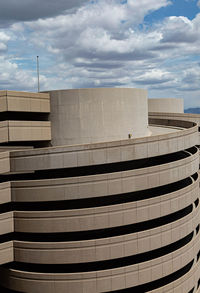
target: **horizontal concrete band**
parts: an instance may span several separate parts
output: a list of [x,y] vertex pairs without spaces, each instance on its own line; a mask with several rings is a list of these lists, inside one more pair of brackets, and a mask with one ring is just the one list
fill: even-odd
[[[141,253],[168,245],[183,238],[195,230],[200,220],[199,209],[196,208],[193,213],[171,224],[165,225],[161,227],[137,233],[117,237],[113,237],[106,239],[98,239],[90,241],[66,242],[57,242],[53,243],[49,242],[44,243],[40,242],[36,243],[28,241],[28,242],[14,240],[14,260],[16,261],[32,263],[52,263],[59,264],[69,263],[98,261],[123,257]],[[0,260],[5,260],[4,256]],[[3,245],[7,245],[8,243],[3,243]]]
[[[65,230],[66,221],[64,217],[60,217],[53,218],[51,224],[50,223],[49,218],[45,219],[35,218],[36,219],[23,217],[24,218],[15,217],[15,231],[18,232],[28,233],[28,230],[31,233],[50,233],[52,237],[52,233],[62,233],[60,239],[61,239],[68,234],[68,241],[79,240],[100,238],[104,238],[126,234],[128,234],[135,230],[137,232],[145,230],[145,226],[149,225],[148,226],[149,229],[163,225],[169,223],[189,214],[192,210],[193,205],[190,205],[185,208],[176,212],[163,217],[161,217],[151,220],[127,225],[111,227],[104,227],[100,229],[87,229],[87,225],[82,229],[81,223],[79,229],[72,232],[68,225]],[[40,229],[40,224],[44,226]],[[27,229],[30,224],[30,230]],[[61,218],[64,220],[61,222]],[[67,231],[68,228],[71,231]],[[65,233],[65,235],[62,234]]]
[[49,113],[50,111],[50,98],[49,94],[33,93],[22,92],[10,91],[0,91],[0,112],[8,111],[29,112],[36,112]]
[[173,292],[189,293],[190,291],[190,290],[194,289],[193,293],[197,287],[198,282],[199,280],[200,272],[200,268],[199,261],[195,263],[194,264],[190,271],[184,275],[173,282],[170,283],[153,291],[155,293],[175,293]]
[[[169,223],[163,223],[163,224],[153,228],[149,228],[143,231],[135,232],[131,230],[129,234],[125,233],[124,235],[114,236],[107,238],[101,238],[88,240],[76,241],[69,241],[69,237],[62,238],[62,242],[58,242],[60,233],[52,234],[52,241],[47,237],[47,233],[39,234],[28,233],[23,234],[19,233],[11,234],[11,240],[19,240],[23,248],[22,241],[26,247],[33,247],[45,249],[45,246],[47,249],[51,248],[55,249],[56,245],[62,249],[74,249],[81,248],[81,250],[88,249],[93,247],[97,248],[96,249],[95,253],[102,250],[109,253],[105,256],[109,258],[110,254],[109,247],[113,245],[113,248],[116,244],[116,248],[127,243],[127,248],[132,249],[136,249],[137,253],[141,253],[145,251],[145,249],[155,249],[161,247],[162,243],[169,244],[183,238],[196,228],[198,233],[197,227],[199,223],[199,209],[194,206],[193,211],[181,218],[176,220]],[[119,256],[120,251],[117,251],[113,249],[112,252],[114,258],[116,252]],[[136,246],[138,240],[140,245]],[[95,256],[91,254],[92,259]],[[39,236],[39,238],[35,238],[35,236]],[[132,248],[132,243],[134,244]],[[24,240],[20,240],[22,238]]]
[[31,98],[46,99],[50,99],[50,97],[48,93],[44,93],[28,92],[16,91],[4,90],[0,90],[0,97],[4,96],[9,97],[18,97],[18,98],[22,97]]
[[188,177],[197,172],[199,167],[199,152],[183,159],[173,162],[151,167],[134,170],[104,174],[69,178],[34,180],[14,182],[12,184],[12,199],[15,201],[30,201],[63,200],[72,200],[83,198],[90,198],[114,195],[148,189],[172,183]]
[[[116,227],[148,221],[174,213],[185,208],[199,197],[199,190],[198,189],[192,194],[188,193],[176,200],[178,201],[169,200],[166,202],[156,204],[152,206],[147,205],[138,208],[137,203],[112,206],[108,206],[107,208],[93,208],[84,210],[54,211],[15,211],[14,214],[16,231],[20,231],[22,226],[23,231],[38,232],[38,233],[46,231],[47,232],[60,231],[70,232],[101,229]],[[59,226],[58,230],[55,229]]]
[[[197,124],[199,127],[200,123],[200,118],[199,114],[181,113],[173,113],[155,112],[149,112],[149,115],[150,119],[162,119],[167,120],[165,119],[171,120],[175,120],[184,121],[193,122]],[[198,143],[200,146],[200,135],[199,133]]]
[[48,121],[2,121],[4,122],[0,122],[0,143],[15,142],[32,141],[46,141],[51,140],[51,123]]
[[192,123],[190,123],[190,128],[167,134],[141,138],[125,140],[114,142],[82,145],[55,147],[23,151],[15,151],[11,152],[11,170],[14,172],[38,170],[64,168],[101,164],[126,161],[157,156],[165,154],[171,153],[190,148],[197,144],[198,140],[198,128]]
[[[67,210],[73,209],[74,211],[69,212],[72,215],[83,214],[87,214],[87,211],[92,211],[92,209],[85,208],[88,204],[93,208],[97,207],[92,213],[100,213],[97,211],[103,212],[103,206],[110,206],[114,205],[116,211],[122,209],[120,203],[121,202],[126,205],[129,205],[133,207],[137,204],[137,207],[140,207],[148,205],[150,206],[154,204],[161,203],[165,201],[174,199],[174,201],[179,200],[178,197],[182,196],[186,193],[194,192],[194,190],[198,189],[198,185],[199,177],[198,172],[193,175],[195,178],[194,180],[193,177],[188,177],[182,180],[169,184],[158,187],[151,188],[146,190],[142,190],[138,192],[133,192],[118,194],[109,196],[110,200],[106,201],[104,196],[104,201],[100,206],[99,202],[102,198],[100,197],[94,201],[85,204],[80,198],[81,204],[80,209],[77,208],[79,200],[73,201],[74,204],[70,205],[70,201],[63,199],[61,191],[56,193],[56,198],[48,197],[48,194],[40,193],[41,197],[37,202],[37,198],[31,191],[30,193],[31,188],[27,186],[26,181],[14,182],[6,182],[0,183],[0,192],[1,204],[11,203],[9,202],[17,203],[17,206],[13,208],[16,210],[25,204],[24,210],[37,210],[54,210],[58,209]],[[55,205],[55,203],[59,203],[62,202],[62,208]],[[28,184],[33,183],[33,181],[28,181]],[[30,206],[29,202],[32,202],[32,205]],[[76,208],[78,212],[74,212]],[[105,207],[106,212],[108,207]],[[1,205],[0,210],[1,212]]]
[[[50,262],[57,263],[90,261],[95,261],[104,259],[117,258],[137,253],[141,253],[150,250],[155,249],[179,240],[187,235],[196,228],[200,221],[199,209],[194,207],[193,212],[186,216],[172,223],[164,225],[160,227],[141,232],[134,233],[126,235],[104,239],[99,239],[86,241],[70,242],[66,243],[62,242],[48,243],[41,243],[42,239],[43,239],[41,234],[39,243],[31,243],[31,238],[27,240],[30,242],[16,241],[16,260],[32,262],[37,262],[37,260],[42,263]],[[11,226],[13,230],[12,221]],[[89,250],[90,254],[88,255]]]
[[[174,281],[172,281],[168,284],[164,286],[162,286],[150,292],[159,293],[173,293],[175,292],[174,289],[177,292],[186,293],[190,292],[190,289],[191,290],[196,288],[199,279],[200,269],[199,263],[194,263],[191,269],[181,277],[180,277]],[[48,292],[55,292],[56,286],[52,284],[53,285],[50,287],[48,287],[52,290]],[[17,291],[6,291],[5,287],[1,287],[1,290],[7,292],[19,292]],[[127,291],[123,291],[126,292],[131,292],[132,289],[129,287],[130,288],[129,291],[126,290],[128,289],[124,289]],[[126,278],[126,281],[128,287],[128,278]],[[6,278],[6,274],[4,271],[4,275]],[[191,292],[195,292],[196,291],[191,291]],[[75,291],[72,292],[76,293]]]
[[[190,243],[178,250],[163,257],[137,265],[104,271],[68,274],[41,274],[22,271],[1,269],[0,279],[3,285],[12,289],[24,290],[26,292],[41,292],[38,290],[45,290],[49,291],[56,290],[60,292],[79,292],[79,290],[84,290],[84,292],[105,292],[117,290],[142,284],[144,284],[163,277],[177,271],[192,261],[199,251],[200,239],[197,235]],[[6,276],[9,272],[9,283],[7,283]]]
[[[10,182],[10,184],[0,184],[0,193],[2,196],[2,203],[6,203],[8,204],[11,200],[11,192],[12,194],[13,210],[28,210],[36,211],[61,210],[68,210],[81,209],[84,211],[85,209],[99,207],[108,206],[137,202],[139,206],[146,205],[144,204],[148,201],[150,205],[151,205],[159,200],[165,199],[165,195],[176,198],[179,192],[187,192],[187,187],[190,191],[196,188],[194,186],[199,179],[197,172],[191,176],[170,184],[160,186],[144,190],[134,192],[122,193],[117,195],[115,194],[106,197],[104,196],[102,202],[102,197],[96,197],[94,202],[93,198],[63,200],[62,193],[58,192],[56,194],[56,198],[48,198],[48,196],[41,196],[40,201],[34,196],[28,196],[28,188],[24,187],[24,188],[19,185],[15,186],[15,182]],[[25,181],[20,181],[23,183]],[[1,205],[0,210],[1,212]]]
[[11,268],[16,270],[32,272],[43,273],[77,273],[107,270],[131,266],[129,265],[141,264],[141,263],[154,260],[174,252],[182,247],[186,246],[190,242],[191,242],[195,232],[191,232],[190,234],[176,242],[174,242],[167,246],[163,246],[157,249],[151,250],[144,253],[139,254],[113,258],[101,261],[97,261],[81,263],[61,263],[57,264],[53,263],[46,264],[40,263],[41,264],[33,263],[16,262],[13,264],[11,264]]
[[134,255],[157,249],[161,247],[169,245],[187,236],[194,230],[196,235],[196,228],[200,222],[200,214],[199,209],[195,209],[193,212],[185,217],[174,222],[161,227],[148,230],[116,237],[81,241],[59,242],[36,242],[14,241],[15,260],[18,261],[32,263],[54,264],[75,263],[83,263],[113,259]]
[[[157,176],[160,165],[154,175],[150,173],[157,168],[153,167],[145,169],[137,170],[139,175],[138,177],[136,171],[134,176],[129,176],[134,183],[131,187],[122,183],[125,181],[125,175],[133,173],[133,171],[124,172],[124,177],[119,177],[122,173],[120,172],[111,174],[88,176],[79,178],[53,179],[20,181],[6,182],[0,183],[0,200],[1,204],[12,201],[17,202],[33,202],[58,201],[80,199],[105,196],[115,196],[126,193],[141,190],[150,189],[150,193],[152,188],[159,186],[164,186],[170,183],[167,177],[162,177],[163,181],[166,178],[166,182],[160,182],[160,178]],[[194,162],[190,164],[187,159],[191,160],[191,157],[185,158],[187,166],[192,164],[192,169],[190,172],[189,176],[198,170],[198,158],[193,155]],[[182,178],[176,175],[171,183],[180,181]],[[4,155],[7,160],[8,153],[2,152],[0,155]],[[138,181],[140,182],[142,180],[143,184],[140,188]],[[155,183],[149,180],[155,177]],[[161,167],[168,168],[167,164]],[[195,161],[196,169],[194,167],[194,163]],[[143,171],[144,174],[139,174]],[[114,177],[114,180],[109,179]],[[172,168],[173,171],[176,168]],[[97,180],[99,179],[105,179],[103,180]],[[170,167],[169,172],[170,174]]]
[[[32,245],[39,248],[41,244],[42,249],[45,247],[50,248],[52,244],[55,251],[55,246],[62,248],[60,250],[67,249],[70,251],[71,248],[75,253],[77,248],[80,249],[82,254],[80,258],[82,260],[84,252],[85,249],[86,255],[88,249],[97,251],[97,246],[101,246],[98,251],[107,251],[106,254],[108,256],[110,252],[110,247],[113,246],[112,251],[113,256],[116,248],[118,253],[121,253],[124,246],[131,247],[132,252],[139,249],[138,253],[142,253],[142,247],[147,247],[152,249],[164,245],[161,242],[165,243],[166,245],[176,241],[191,232],[199,223],[199,216],[194,216],[198,210],[196,207],[193,212],[187,216],[175,222],[165,225],[161,227],[133,234],[125,235],[116,237],[112,237],[108,239],[98,239],[94,241],[84,241],[78,242],[60,243],[50,244],[48,243],[42,244],[33,243]],[[13,216],[11,213],[1,214],[2,218],[1,223],[3,231],[6,233],[13,232]],[[140,234],[144,236],[140,240],[140,245],[137,246],[136,234],[138,238]],[[15,224],[16,230],[20,223],[16,223],[17,219],[15,219]],[[76,258],[77,254],[74,256],[69,254],[69,262],[73,256]],[[57,233],[58,229],[56,224],[55,229]],[[90,253],[91,257],[94,257],[94,254]],[[49,230],[45,228],[45,233]],[[60,254],[59,249],[56,253]],[[172,240],[171,236],[174,235]],[[37,231],[39,233],[39,227]],[[79,248],[79,242],[81,245]],[[3,226],[4,220],[5,224]],[[144,238],[146,234],[146,239]],[[27,244],[25,242],[25,247]],[[162,234],[160,231],[161,228]],[[29,230],[26,231],[30,232]],[[41,240],[42,242],[42,235]],[[68,254],[65,255],[68,256]]]
[[[187,157],[186,159],[188,159]],[[189,156],[189,158],[190,158],[190,157]]]

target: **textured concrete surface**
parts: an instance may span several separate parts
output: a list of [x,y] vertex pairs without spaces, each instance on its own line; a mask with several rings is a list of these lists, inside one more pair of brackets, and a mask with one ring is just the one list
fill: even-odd
[[51,103],[51,110],[50,119],[52,123],[52,145],[67,145],[89,143],[127,139],[129,134],[133,138],[147,136],[151,133],[148,128],[148,116],[147,91],[140,89],[106,88],[98,88],[94,89],[68,90],[50,91]]
[[177,113],[184,113],[184,100],[180,98],[150,98],[152,99],[148,99],[148,111],[151,112],[160,112]]
[[[175,293],[198,292],[198,283],[200,275],[200,247],[199,228],[200,220],[199,187],[199,150],[197,146],[199,142],[198,124],[200,118],[181,113],[150,113],[148,127],[147,114],[146,91],[126,89],[93,89],[81,90],[56,91],[51,93],[51,126],[49,121],[37,121],[37,113],[33,114],[36,121],[0,121],[0,143],[0,166],[0,286],[9,290],[30,293],[80,293],[126,292],[127,288],[134,292]],[[24,103],[24,99],[41,101],[42,97],[13,93],[16,112],[25,111],[29,108]],[[5,106],[5,98],[9,94],[0,91],[0,109],[8,110]],[[67,123],[67,119],[80,118],[85,122],[81,125]],[[44,148],[41,141],[51,139],[50,129],[52,125],[52,146]],[[128,139],[126,131],[133,130],[134,126],[139,137]],[[68,145],[67,138],[74,139],[73,145]],[[32,148],[33,140],[38,143],[39,148]],[[108,141],[111,131],[113,131],[112,141]],[[73,136],[73,132],[78,129],[78,136]],[[180,105],[176,104],[173,111],[177,110]],[[108,129],[107,133],[102,129],[102,125]],[[35,112],[36,106],[28,110]],[[91,134],[91,141],[85,141]],[[44,131],[39,131],[45,124]],[[19,140],[20,145],[14,143]],[[103,134],[105,139],[101,141]],[[27,139],[29,144],[24,143]]]
[[33,141],[47,141],[51,140],[51,123],[48,121],[2,121],[4,122],[0,122],[0,143],[14,142]]
[[28,112],[49,113],[50,111],[50,98],[48,94],[40,93],[21,92],[13,91],[0,91],[0,112],[12,111],[17,112]]

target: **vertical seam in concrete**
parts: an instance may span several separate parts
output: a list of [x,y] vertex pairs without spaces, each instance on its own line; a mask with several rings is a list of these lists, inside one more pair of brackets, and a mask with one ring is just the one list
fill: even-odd
[[[10,141],[9,125],[9,120],[7,123],[7,128],[8,142]],[[6,109],[8,113],[8,99],[7,90],[6,92]]]
[[7,94],[7,90],[6,92],[6,109],[8,112],[8,105]]

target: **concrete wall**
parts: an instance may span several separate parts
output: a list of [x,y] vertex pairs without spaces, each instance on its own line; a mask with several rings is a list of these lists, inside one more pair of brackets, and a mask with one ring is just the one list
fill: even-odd
[[14,142],[33,141],[50,141],[51,139],[51,123],[48,121],[3,121],[1,122],[0,123],[0,143]]
[[17,112],[17,111],[22,112],[30,112],[49,113],[50,111],[50,98],[48,94],[35,93],[25,92],[10,91],[4,90],[5,91],[0,91],[0,112],[12,111]]
[[33,93],[24,92],[8,91],[0,91],[0,111],[1,115],[0,130],[0,144],[4,143],[4,144],[8,145],[8,150],[13,142],[17,142],[21,143],[21,145],[32,142],[41,141],[45,142],[51,140],[51,124],[48,120],[48,114],[50,111],[50,98],[49,94]]
[[148,99],[148,111],[151,112],[160,112],[177,113],[183,113],[184,111],[184,103],[183,99],[177,98],[150,98],[152,99]]
[[[5,288],[19,292],[30,293],[42,292],[55,293],[90,293],[115,292],[119,290],[134,292],[170,293],[187,293],[196,292],[200,274],[200,242],[199,161],[198,136],[198,126],[184,116],[182,121],[169,118],[163,119],[162,114],[157,119],[152,115],[149,121],[155,127],[160,127],[159,135],[148,136],[119,140],[127,126],[144,135],[148,135],[147,118],[143,113],[147,113],[146,92],[141,90],[121,89],[92,89],[94,90],[54,91],[51,97],[55,107],[51,118],[54,126],[53,139],[60,145],[46,148],[26,149],[15,148],[14,143],[6,149],[6,145],[1,148],[0,157],[0,264],[8,264],[0,267],[0,290],[5,293]],[[118,137],[112,136],[113,141],[64,146],[69,135],[73,140],[73,130],[81,132],[79,143],[93,134],[91,141],[112,135],[111,130]],[[21,141],[26,134],[31,144],[32,135],[24,131],[24,122],[12,121],[7,127],[13,134],[13,142],[17,136]],[[41,126],[43,121],[28,122],[28,126]],[[0,127],[0,138],[6,135]],[[138,286],[146,286],[148,290],[138,289]],[[68,119],[74,120],[78,123],[67,123]],[[96,135],[95,130],[99,130],[100,136]],[[90,123],[87,129],[82,127]],[[149,287],[149,283],[158,287]],[[78,114],[82,118],[78,122]]]
[[[168,119],[170,121],[176,120],[181,121],[188,121],[196,123],[198,126],[199,128],[200,126],[200,116],[199,114],[181,113],[174,113],[156,112],[149,112],[149,118],[151,119],[155,118],[156,119]],[[199,136],[197,144],[200,145],[200,131],[198,136]]]
[[[199,250],[200,240],[199,236],[194,236],[193,241],[175,251],[173,255],[168,254],[164,257],[157,258],[153,260],[144,262],[140,264],[132,265],[126,268],[122,267],[109,270],[104,270],[97,272],[91,272],[67,274],[63,273],[47,274],[40,274],[32,272],[27,272],[5,268],[0,269],[0,279],[3,284],[14,290],[19,290],[23,292],[28,292],[32,293],[39,292],[68,292],[72,293],[83,292],[87,293],[96,292],[100,293],[113,291],[144,284],[162,278],[166,277],[170,274],[175,273],[180,269],[190,263],[193,259],[193,255],[198,253]],[[197,269],[196,263],[199,267],[199,263],[195,261],[193,267],[193,279],[191,284],[187,283],[190,276],[190,273],[185,274],[182,280],[183,285],[178,289],[177,284],[179,280],[174,281],[167,285],[171,290],[176,288],[173,292],[181,292],[185,293],[188,292],[188,287],[191,289],[198,277],[195,277],[195,272]],[[163,288],[159,288],[160,291],[154,290],[151,292],[170,292],[172,291],[163,290]],[[6,278],[8,274],[10,274],[10,279]]]
[[85,145],[65,146],[19,151],[14,151],[10,153],[11,157],[11,172],[26,172],[36,170],[63,168],[77,167],[110,163],[133,160],[152,157],[175,152],[192,147],[198,143],[198,127],[191,122],[183,121],[173,121],[170,124],[169,120],[160,120],[153,119],[151,123],[165,124],[169,127],[173,127],[182,128],[182,131],[178,130],[173,133],[169,133],[161,135],[151,136],[144,138],[131,139],[120,141],[116,141],[108,143],[97,143]]
[[150,134],[148,127],[148,118],[147,93],[145,90],[137,89],[105,88],[98,88],[94,89],[64,90],[50,91],[51,103],[51,110],[50,119],[52,123],[52,145],[62,145],[77,144],[118,140],[127,139],[129,134],[131,134],[133,138],[147,136]]
[[[194,236],[187,244],[173,249],[172,253],[167,253],[160,257],[126,266],[122,265],[101,271],[91,270],[87,272],[62,273],[32,272],[8,268],[0,268],[0,282],[6,287],[24,292],[74,292],[98,293],[114,291],[141,285],[166,277],[170,274],[175,273],[189,263],[194,260],[191,270],[182,277],[160,288],[151,292],[171,292],[176,288],[177,292],[188,293],[198,283],[198,269],[199,263],[196,259],[199,249],[200,242],[196,229],[200,221],[200,212],[199,205],[194,204],[199,197],[199,178],[197,174],[199,165],[199,152],[194,147],[198,137],[197,127],[193,122],[160,120],[152,119],[151,123],[156,121],[165,126],[178,128],[176,132],[155,136],[112,142],[86,145],[54,147],[34,150],[11,151],[9,157],[10,171],[15,172],[66,168],[118,162],[128,160],[149,159],[166,154],[177,152],[188,153],[187,157],[174,158],[164,163],[159,159],[156,165],[142,168],[110,173],[66,178],[41,179],[13,181],[9,183],[1,183],[4,198],[2,202],[12,201],[18,203],[29,203],[33,210],[14,210],[13,219],[15,232],[26,235],[41,233],[39,242],[32,239],[28,241],[13,239],[14,261],[25,263],[28,267],[32,265],[72,265],[87,264],[91,262],[112,261],[131,257],[167,246],[183,239],[193,232]],[[92,233],[96,230],[106,231],[111,228],[121,230],[120,235],[100,238],[84,239],[79,241],[73,240],[57,241],[58,233]],[[56,209],[56,202],[52,209],[42,210],[34,210],[33,204],[42,203],[44,207],[54,201],[67,201],[69,200],[86,200],[93,201],[93,207],[87,208],[67,208],[63,204],[62,209]],[[95,206],[95,197],[102,198],[102,204],[107,197],[112,196],[116,199],[120,196],[133,191],[133,200],[119,204],[110,203],[109,205]],[[158,226],[153,228],[129,233],[123,232],[125,226],[156,220]],[[176,213],[192,205],[193,209],[189,214],[183,215],[173,222],[160,224],[160,218]],[[189,177],[190,183],[187,187],[177,186],[173,192],[168,191],[169,184],[185,179]],[[134,200],[134,192],[149,190],[148,198],[141,200]],[[151,188],[165,187],[166,192],[157,196]],[[54,234],[54,241],[46,241],[46,233]],[[7,262],[9,258],[5,259],[2,255],[2,261]],[[8,256],[12,259],[12,248]],[[184,150],[193,147],[189,153]],[[196,179],[190,176],[196,172]],[[9,242],[5,249],[9,248]]]

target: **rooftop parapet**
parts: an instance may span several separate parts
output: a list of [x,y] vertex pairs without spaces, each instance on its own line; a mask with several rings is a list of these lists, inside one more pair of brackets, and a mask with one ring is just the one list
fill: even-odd
[[2,90],[4,91],[0,91],[0,112],[8,112],[6,111],[15,112],[33,112],[46,113],[50,113],[50,99],[49,94],[45,93],[36,93],[24,92],[12,91]]

